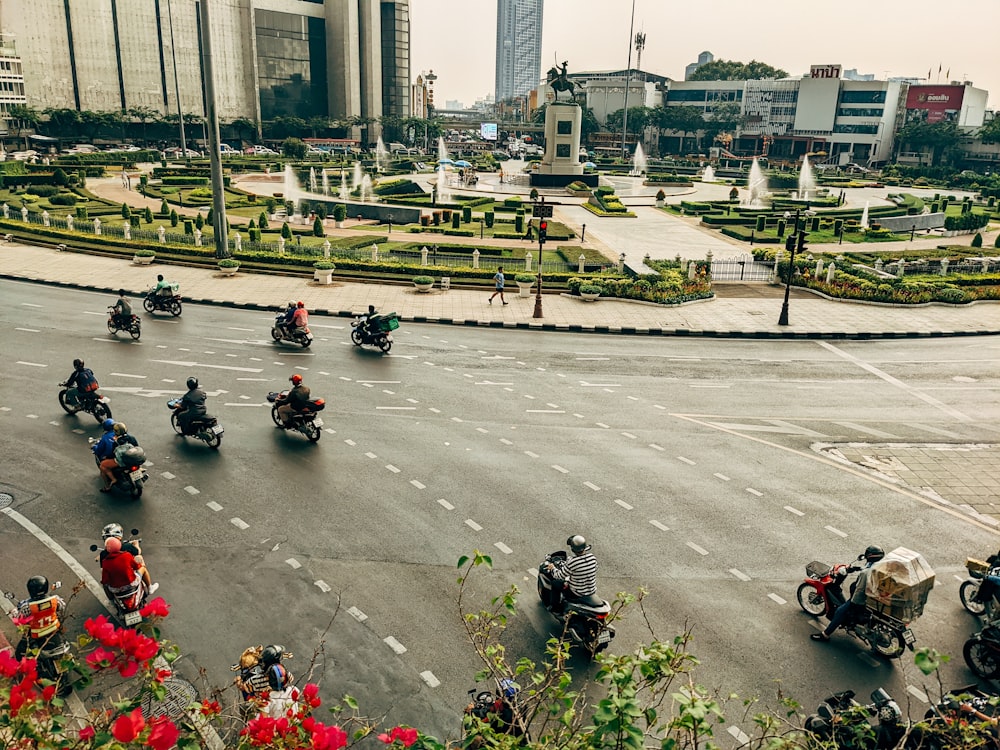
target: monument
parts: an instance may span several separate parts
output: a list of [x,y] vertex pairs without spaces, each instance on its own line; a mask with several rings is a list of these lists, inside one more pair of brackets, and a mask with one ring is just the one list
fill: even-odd
[[561,66],[554,66],[548,70],[547,82],[552,94],[545,113],[545,150],[541,161],[530,175],[530,184],[535,187],[563,187],[575,181],[579,181],[596,188],[598,182],[598,174],[584,174],[584,168],[579,156],[580,148],[582,113],[581,107],[575,100],[575,88],[567,73],[567,63],[563,62]]

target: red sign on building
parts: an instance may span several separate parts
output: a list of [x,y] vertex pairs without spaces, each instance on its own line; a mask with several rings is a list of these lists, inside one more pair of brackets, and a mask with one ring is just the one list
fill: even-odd
[[947,112],[957,112],[961,110],[965,90],[964,86],[940,85],[911,85],[908,91],[906,103],[906,109],[923,110],[927,111],[927,122],[938,122],[947,119]]

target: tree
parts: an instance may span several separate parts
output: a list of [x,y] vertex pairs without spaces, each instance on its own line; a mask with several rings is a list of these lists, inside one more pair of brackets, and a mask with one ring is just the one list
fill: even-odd
[[19,138],[23,129],[36,129],[41,119],[41,114],[37,109],[23,105],[13,105],[9,108],[5,118],[10,124],[11,129],[15,138]]
[[305,159],[308,152],[308,147],[301,139],[289,137],[282,142],[281,149],[281,154],[291,159],[300,160]]
[[995,143],[1000,142],[1000,116],[995,116],[978,131],[977,136],[983,143]]
[[275,139],[279,138],[298,137],[302,136],[305,132],[307,128],[306,121],[302,118],[291,116],[278,116],[271,121],[265,124],[265,132],[269,138]]
[[245,117],[235,119],[230,126],[236,131],[236,135],[241,141],[258,139],[259,129],[257,122]]
[[778,79],[789,77],[787,72],[758,61],[752,60],[748,63],[744,63],[736,61],[717,60],[700,66],[688,79],[696,81],[710,81],[725,80],[729,81],[746,80]]
[[323,220],[318,216],[314,219],[313,226],[313,232],[314,236],[319,237],[324,237],[325,235]]
[[582,107],[581,128],[581,141],[589,144],[590,138],[593,134],[601,131],[601,126],[596,117],[592,108]]
[[261,229],[268,229],[268,224],[267,215],[265,211],[262,211],[258,217],[257,226]]
[[137,121],[141,124],[142,130],[142,140],[144,144],[147,142],[146,133],[146,126],[147,122],[158,122],[160,119],[160,113],[156,110],[149,107],[141,106],[128,108],[127,113],[132,119]]
[[87,139],[92,141],[102,130],[115,124],[112,119],[111,112],[83,110],[79,114],[79,129],[82,135]]
[[194,222],[196,227],[199,231],[202,230],[205,224],[205,220],[199,210],[196,216]]
[[901,149],[907,147],[912,150],[920,151],[926,149],[931,151],[931,166],[937,166],[941,163],[950,164],[959,154],[962,135],[956,123],[949,121],[930,123],[923,121],[914,121],[903,127],[897,134],[896,141],[897,147]]
[[703,128],[705,136],[710,142],[723,132],[735,132],[744,126],[745,118],[741,113],[741,105],[735,102],[723,102],[712,107],[712,111],[706,115]]
[[696,133],[705,127],[705,120],[702,112],[699,108],[687,105],[681,106],[667,106],[658,108],[657,125],[661,130],[671,130],[680,132],[682,136],[681,143],[681,152],[683,152],[683,138],[689,133]]
[[71,137],[77,133],[80,123],[80,114],[76,109],[64,108],[46,108],[43,112],[48,118],[45,124],[45,128],[46,135],[57,137]]

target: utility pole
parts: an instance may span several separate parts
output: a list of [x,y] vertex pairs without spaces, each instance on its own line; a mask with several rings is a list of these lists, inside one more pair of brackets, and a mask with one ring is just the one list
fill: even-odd
[[211,27],[208,10],[209,0],[201,0],[199,4],[202,42],[202,53],[206,107],[206,126],[211,169],[211,177],[213,197],[213,234],[215,242],[215,254],[217,258],[230,258],[223,175],[221,157],[219,127],[216,105],[211,37]]
[[187,153],[183,117],[180,100],[176,55],[176,49],[173,31],[171,1],[167,0],[167,9],[170,38],[173,73],[175,88],[175,96],[179,123],[182,154],[182,158],[186,163],[187,159]]
[[622,145],[622,154],[623,158],[626,151],[627,129],[628,105],[632,49],[632,42],[634,30],[634,22],[635,0],[632,0],[630,29],[629,38],[630,36],[628,59],[623,106],[623,122]]

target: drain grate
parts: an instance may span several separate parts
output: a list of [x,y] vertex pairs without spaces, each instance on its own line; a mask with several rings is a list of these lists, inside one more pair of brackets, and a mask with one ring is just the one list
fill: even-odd
[[165,694],[163,700],[156,700],[149,696],[144,699],[142,705],[142,713],[147,720],[151,717],[165,714],[174,720],[185,715],[189,707],[197,698],[197,691],[191,683],[176,677],[169,677],[163,683]]
[[11,505],[13,501],[13,496],[7,493],[0,493],[0,509],[7,507]]

